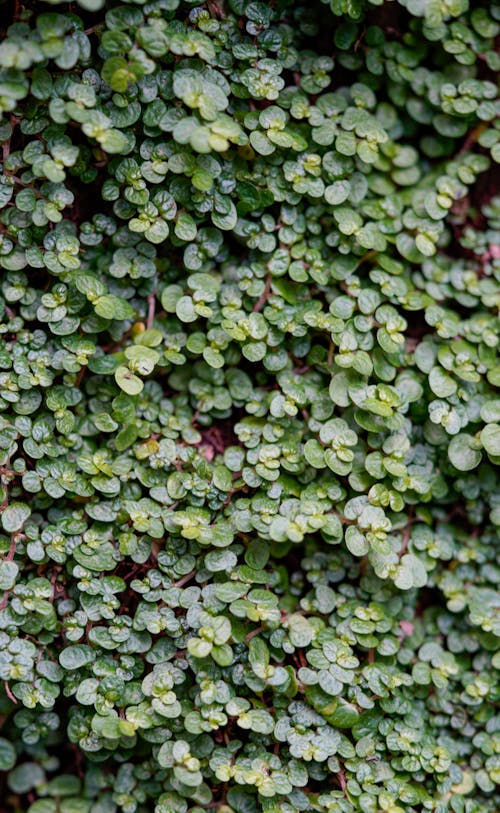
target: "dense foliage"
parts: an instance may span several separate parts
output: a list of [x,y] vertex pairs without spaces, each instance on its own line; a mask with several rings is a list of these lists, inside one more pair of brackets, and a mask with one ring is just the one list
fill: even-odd
[[1,810],[17,813],[270,813],[304,811],[327,813],[480,813],[498,810],[500,769],[498,564],[495,560],[500,510],[494,465],[500,463],[498,328],[500,264],[499,125],[500,7],[466,0],[274,0],[268,3],[239,0],[48,3],[27,1],[0,5],[5,24],[0,51],[0,142],[4,155],[0,189],[0,618]]

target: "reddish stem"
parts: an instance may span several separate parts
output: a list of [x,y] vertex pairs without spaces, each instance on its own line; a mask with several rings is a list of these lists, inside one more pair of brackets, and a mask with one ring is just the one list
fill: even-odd
[[192,579],[196,572],[197,571],[193,570],[182,578],[173,584],[174,587],[181,587],[185,584]]
[[8,681],[4,681],[4,685],[6,693],[9,698],[13,703],[17,705],[18,701],[12,693],[10,689]]
[[271,279],[269,275],[266,280],[265,290],[253,308],[253,312],[259,312],[263,308],[267,301],[270,295],[271,291]]
[[148,295],[147,299],[148,305],[148,310],[146,326],[148,330],[152,328],[154,320],[155,314],[156,300],[155,293],[153,293]]

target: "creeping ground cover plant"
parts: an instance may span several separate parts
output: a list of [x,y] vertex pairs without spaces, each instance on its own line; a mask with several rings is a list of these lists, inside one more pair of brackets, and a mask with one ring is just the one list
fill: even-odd
[[500,281],[500,6],[493,0],[123,0],[0,0],[0,643],[0,812],[17,813],[494,813],[500,808],[499,565],[500,364],[498,360]]

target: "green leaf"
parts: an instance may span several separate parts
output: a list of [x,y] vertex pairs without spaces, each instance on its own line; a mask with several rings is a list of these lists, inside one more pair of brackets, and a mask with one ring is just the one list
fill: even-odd
[[175,311],[177,315],[182,322],[189,323],[194,321],[198,318],[194,308],[194,304],[192,298],[189,296],[181,296],[179,300],[176,302]]
[[480,437],[481,442],[484,448],[491,457],[500,457],[500,425],[492,423],[488,424],[481,430]]
[[187,212],[179,212],[176,219],[175,232],[176,237],[187,242],[190,242],[195,240],[197,233],[197,228],[194,220]]
[[457,389],[457,385],[453,378],[445,373],[440,367],[433,367],[429,375],[429,384],[432,390],[438,397],[445,398],[454,394]]
[[17,564],[11,561],[0,561],[0,590],[9,590],[15,585],[17,576],[19,571],[19,568]]
[[288,625],[290,641],[296,647],[303,648],[308,646],[312,641],[314,633],[313,629],[306,618],[297,614],[293,614],[288,617]]
[[471,436],[465,433],[460,433],[452,439],[448,448],[448,456],[454,467],[460,471],[470,471],[477,467],[481,461],[482,457],[479,442]]
[[194,638],[190,638],[187,645],[188,651],[193,657],[198,658],[203,658],[209,655],[211,651],[213,646],[211,642],[206,641],[196,637],[192,637]]
[[7,739],[0,737],[0,770],[6,772],[11,770],[14,766],[17,760],[17,756],[15,748]]
[[32,512],[29,506],[23,503],[18,502],[14,502],[5,507],[1,515],[1,520],[2,526],[6,532],[13,533],[22,529],[26,521]]
[[405,590],[415,587],[423,587],[427,582],[427,573],[425,568],[419,558],[411,554],[405,554],[401,560],[394,578],[395,585],[400,589]]
[[95,302],[94,306],[97,314],[107,319],[115,319],[120,320],[133,318],[134,310],[130,304],[125,300],[115,296],[109,295],[100,296]]
[[95,658],[95,654],[91,647],[86,645],[71,645],[62,650],[59,655],[59,662],[63,668],[70,671],[79,670],[93,662]]
[[130,371],[129,368],[124,365],[120,365],[115,372],[114,376],[117,383],[120,388],[129,395],[137,395],[143,390],[144,385],[141,379]]
[[157,220],[145,230],[144,234],[147,240],[155,244],[159,244],[165,241],[169,234],[169,226],[164,220]]
[[348,197],[351,189],[349,181],[345,180],[337,181],[331,185],[326,187],[325,192],[325,198],[328,203],[332,205],[339,205],[345,201]]
[[324,451],[319,442],[315,438],[307,441],[304,447],[304,456],[307,462],[315,468],[320,469],[325,468],[325,456]]

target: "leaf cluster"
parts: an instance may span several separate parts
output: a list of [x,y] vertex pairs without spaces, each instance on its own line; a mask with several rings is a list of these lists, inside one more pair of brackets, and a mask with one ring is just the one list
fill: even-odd
[[9,813],[279,813],[496,813],[500,799],[498,559],[500,428],[498,304],[500,300],[499,6],[458,0],[277,0],[271,3],[242,0],[80,0],[76,3],[12,4],[0,46],[0,487],[0,686],[2,802]]

